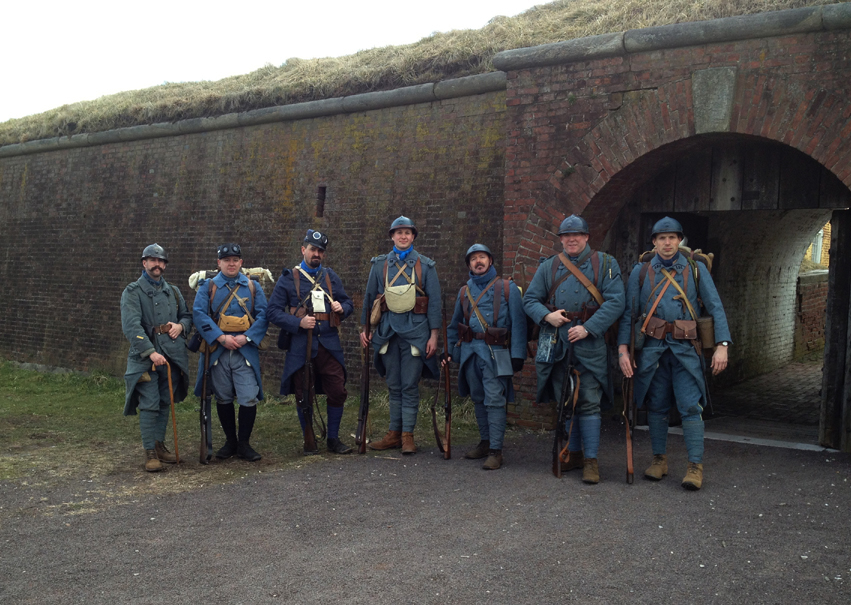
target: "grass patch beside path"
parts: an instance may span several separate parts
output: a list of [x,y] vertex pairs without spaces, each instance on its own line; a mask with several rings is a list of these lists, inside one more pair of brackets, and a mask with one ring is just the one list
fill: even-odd
[[[52,374],[20,369],[7,361],[0,364],[0,486],[5,502],[0,508],[0,518],[25,512],[41,514],[80,514],[131,501],[143,495],[176,493],[214,484],[229,483],[251,474],[345,459],[356,464],[358,454],[342,457],[326,454],[322,443],[319,456],[303,457],[301,432],[292,400],[270,397],[259,405],[252,444],[264,458],[255,464],[233,459],[202,465],[198,462],[199,440],[198,399],[192,396],[176,405],[178,444],[182,462],[161,473],[148,473],[143,470],[144,456],[138,426],[138,416],[123,417],[124,381],[103,375]],[[461,457],[464,447],[479,440],[471,401],[455,399],[453,407],[453,457]],[[422,451],[415,456],[429,456],[435,447],[430,415],[430,401],[423,400],[415,440]],[[377,392],[372,395],[370,415],[373,439],[379,439],[386,431],[388,419],[387,392]],[[351,446],[357,423],[358,398],[349,396],[340,433],[343,440]],[[225,441],[215,413],[213,417],[214,449],[218,449]],[[168,429],[165,444],[173,450],[172,430]],[[433,391],[424,383],[421,393],[433,396]],[[324,400],[318,405],[325,416]],[[443,427],[442,409],[438,419]]]

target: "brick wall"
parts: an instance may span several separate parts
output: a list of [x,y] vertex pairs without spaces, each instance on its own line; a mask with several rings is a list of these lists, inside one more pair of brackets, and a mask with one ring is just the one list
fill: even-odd
[[[326,263],[337,271],[357,305],[356,315],[344,323],[343,335],[351,378],[358,376],[356,333],[370,258],[391,248],[386,228],[400,213],[414,218],[419,230],[418,251],[436,259],[448,310],[465,276],[464,252],[475,240],[488,244],[499,259],[502,253],[502,204],[504,144],[504,92],[368,112],[37,154],[0,159],[0,222],[3,226],[0,280],[12,288],[0,313],[0,355],[18,361],[123,374],[127,347],[120,329],[119,300],[123,288],[141,274],[139,255],[145,245],[156,241],[165,247],[171,260],[165,276],[193,301],[185,280],[192,271],[215,268],[215,248],[222,241],[236,241],[243,245],[246,266],[269,267],[275,275],[299,262],[301,241],[308,227],[323,229],[331,239]],[[276,392],[283,359],[277,351],[263,354],[267,390]],[[316,218],[317,187],[326,186],[324,216]],[[274,343],[277,327],[269,333]]]
[[794,341],[794,356],[799,357],[811,352],[823,349],[825,345],[825,321],[828,292],[828,270],[804,273],[799,276],[797,284]]

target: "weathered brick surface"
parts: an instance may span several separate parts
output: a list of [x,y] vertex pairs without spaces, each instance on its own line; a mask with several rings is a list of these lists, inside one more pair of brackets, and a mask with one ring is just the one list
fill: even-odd
[[[370,258],[391,248],[386,227],[400,213],[414,218],[420,233],[416,246],[422,253],[436,259],[448,309],[467,272],[462,262],[466,248],[475,241],[485,242],[501,258],[504,137],[504,93],[492,94],[356,114],[0,159],[1,280],[12,288],[0,314],[0,355],[21,361],[86,370],[100,369],[123,374],[127,347],[121,331],[118,303],[123,288],[141,274],[139,256],[143,246],[154,241],[164,245],[171,259],[166,275],[192,301],[186,281],[191,271],[215,267],[216,244],[235,240],[244,246],[246,266],[266,266],[276,274],[300,260],[299,246],[307,227],[320,228],[331,238],[327,263],[336,269],[357,306],[356,314],[344,323],[343,336],[352,378],[358,375],[356,332]],[[275,393],[283,361],[277,351],[263,354],[267,389]],[[323,218],[315,218],[317,187],[327,187]]]
[[799,357],[813,351],[823,349],[825,344],[825,320],[828,292],[828,272],[824,270],[811,272],[800,276],[797,283],[795,325],[794,356]]

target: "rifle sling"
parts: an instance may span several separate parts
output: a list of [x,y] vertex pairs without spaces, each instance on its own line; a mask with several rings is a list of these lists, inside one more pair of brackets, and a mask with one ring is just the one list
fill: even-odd
[[[558,256],[559,260],[566,268],[588,291],[595,300],[599,306],[602,306],[604,301],[603,296],[593,283],[574,265],[562,251]],[[553,292],[554,293],[555,286],[554,285]]]
[[[693,307],[687,297],[686,293],[683,288],[681,288],[674,278],[664,267],[661,271],[670,284],[671,282],[682,298],[683,303],[687,308],[692,317],[696,322],[697,316]],[[684,268],[683,275],[684,283],[687,289],[687,273]]]

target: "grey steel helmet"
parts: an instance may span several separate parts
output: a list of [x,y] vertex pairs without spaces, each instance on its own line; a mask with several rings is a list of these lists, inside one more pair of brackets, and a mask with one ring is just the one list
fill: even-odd
[[465,257],[465,264],[469,267],[471,255],[477,252],[485,252],[490,258],[492,264],[494,260],[493,254],[490,249],[485,245],[476,243],[471,246],[467,251]]
[[417,237],[417,230],[412,220],[404,216],[400,216],[392,222],[387,235],[391,236],[396,229],[403,228],[410,228],[415,238]]
[[651,235],[651,239],[662,233],[677,233],[682,240],[684,236],[683,228],[680,222],[675,219],[666,216],[654,224]]
[[582,234],[590,234],[588,223],[581,217],[574,214],[564,219],[559,228],[558,235],[581,233]]
[[326,235],[318,231],[309,228],[302,244],[306,246],[309,244],[324,251],[328,244],[328,239]]
[[141,261],[147,258],[155,258],[160,259],[167,263],[168,263],[168,258],[166,253],[163,247],[156,243],[154,243],[145,247],[142,253]]

